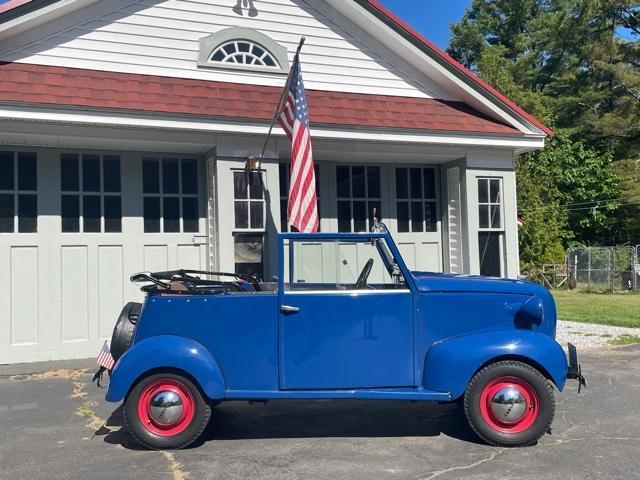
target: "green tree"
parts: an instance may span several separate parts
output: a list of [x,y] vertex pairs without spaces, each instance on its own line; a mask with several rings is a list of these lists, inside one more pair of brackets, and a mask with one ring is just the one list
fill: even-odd
[[632,205],[619,207],[620,203],[609,199],[638,194],[637,162],[640,157],[640,47],[636,36],[640,34],[640,8],[628,0],[474,0],[460,21],[453,25],[449,53],[524,108],[554,128],[558,135],[549,141],[545,151],[525,156],[518,162],[519,201],[525,215],[532,216],[537,204],[544,203],[566,209],[566,221],[556,218],[552,220],[553,227],[533,233],[534,225],[542,225],[543,217],[534,216],[521,230],[523,261],[548,259],[549,254],[543,244],[554,245],[559,241],[565,246],[570,242],[595,243],[632,240],[640,241],[640,209]]

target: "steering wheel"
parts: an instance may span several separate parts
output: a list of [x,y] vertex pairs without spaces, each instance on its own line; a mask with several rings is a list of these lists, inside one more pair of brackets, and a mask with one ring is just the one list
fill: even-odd
[[367,281],[369,276],[371,272],[374,261],[371,257],[366,263],[363,268],[359,276],[355,285],[355,289],[365,289],[367,285]]

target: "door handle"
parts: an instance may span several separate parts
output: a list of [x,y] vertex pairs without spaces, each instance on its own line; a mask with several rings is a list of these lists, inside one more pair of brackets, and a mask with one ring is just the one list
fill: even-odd
[[301,310],[300,309],[299,307],[284,305],[283,304],[280,308],[280,311],[283,313],[288,314],[293,313],[297,313]]

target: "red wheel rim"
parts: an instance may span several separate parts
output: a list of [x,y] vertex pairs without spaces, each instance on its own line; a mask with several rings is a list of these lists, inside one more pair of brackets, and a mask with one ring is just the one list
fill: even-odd
[[[538,396],[535,390],[529,383],[518,377],[500,377],[493,380],[486,385],[480,396],[480,411],[483,418],[493,429],[503,433],[513,434],[523,432],[532,426],[538,417],[539,411],[539,405]],[[520,418],[510,421],[497,417],[491,407],[491,404],[495,396],[503,389],[514,389],[524,398],[525,404],[525,412]]]
[[[140,395],[138,402],[138,414],[141,422],[149,431],[157,435],[167,437],[177,435],[186,429],[192,421],[195,414],[195,405],[193,397],[190,391],[185,385],[178,381],[170,379],[162,379],[154,382],[147,386]],[[182,404],[183,408],[178,418],[169,423],[163,423],[158,421],[152,414],[151,408],[153,399],[161,392],[171,392],[178,396]]]

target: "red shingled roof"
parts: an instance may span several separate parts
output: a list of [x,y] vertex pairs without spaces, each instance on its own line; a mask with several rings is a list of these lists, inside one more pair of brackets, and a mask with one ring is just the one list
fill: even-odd
[[33,0],[10,0],[2,4],[0,4],[0,14],[18,7],[24,4],[29,3]]
[[[281,93],[281,88],[199,80],[121,73],[17,63],[0,63],[0,102],[56,105],[171,113],[266,121],[270,120]],[[494,120],[473,109],[464,103],[430,99],[307,90],[311,122],[317,124],[426,130],[431,131],[466,132],[493,134],[520,134],[518,130]]]

